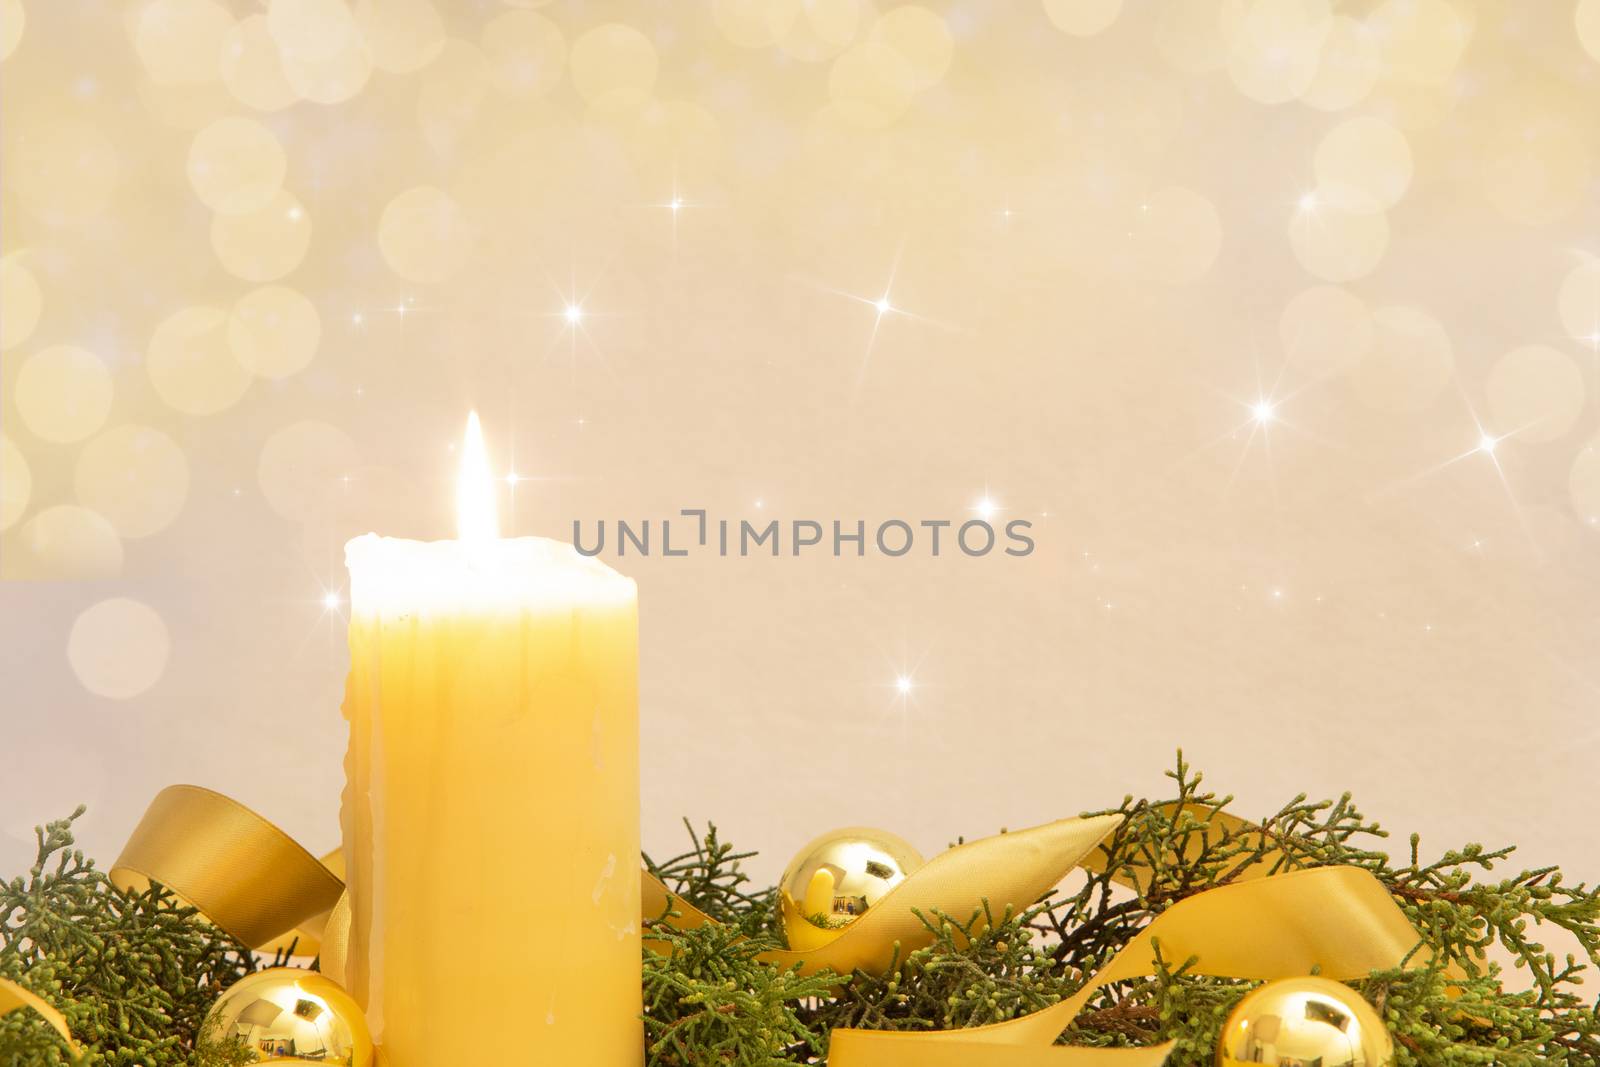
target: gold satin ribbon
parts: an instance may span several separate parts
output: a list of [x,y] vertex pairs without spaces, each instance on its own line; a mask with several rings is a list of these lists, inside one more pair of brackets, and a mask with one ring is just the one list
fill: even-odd
[[11,980],[0,978],[0,1017],[14,1010],[30,1008],[41,1016],[67,1043],[74,1057],[82,1056],[82,1051],[73,1038],[63,1015],[43,999]]
[[[1095,1049],[1052,1045],[1101,986],[1153,973],[1155,942],[1171,964],[1198,957],[1193,973],[1260,980],[1311,973],[1343,980],[1402,965],[1421,938],[1379,880],[1357,867],[1323,867],[1271,875],[1277,853],[1268,853],[1228,884],[1178,902],[1157,917],[1076,994],[1048,1008],[999,1024],[955,1030],[908,1033],[838,1029],[832,1034],[830,1060],[834,1067],[1024,1067],[1154,1067],[1165,1060],[1171,1045],[1140,1049]],[[138,890],[152,880],[164,884],[230,934],[252,947],[269,946],[292,930],[320,938],[323,972],[342,982],[351,920],[338,851],[319,861],[265,819],[221,794],[191,786],[174,786],[157,795],[110,873],[117,885]],[[808,973],[827,968],[843,973],[887,968],[897,945],[902,955],[933,940],[913,911],[966,915],[986,900],[995,913],[1031,906],[1077,866],[1104,871],[1097,849],[1122,824],[1121,814],[1063,820],[968,843],[943,852],[906,878],[874,907],[813,951],[776,950],[761,958]],[[687,928],[715,921],[672,894],[648,872],[642,872],[642,915],[649,920],[674,909],[673,924]],[[1200,848],[1209,827],[1249,832],[1243,819],[1200,808],[1192,848]],[[1148,884],[1148,869],[1113,872],[1124,884]]]
[[343,891],[343,881],[279,828],[239,803],[214,791],[191,785],[178,785],[162,790],[152,802],[108,874],[122,890],[143,891],[151,881],[161,883],[234,938],[254,949],[267,948],[278,938],[333,909]]
[[1371,873],[1354,867],[1324,867],[1297,871],[1214,888],[1178,902],[1157,917],[1077,993],[1048,1008],[1001,1023],[965,1029],[913,1033],[840,1028],[831,1033],[829,1059],[830,1067],[952,1067],[982,1063],[986,1067],[1112,1067],[1156,1067],[1164,1062],[1173,1044],[1126,1050],[1056,1047],[1053,1042],[1103,985],[1154,973],[1156,943],[1170,966],[1197,956],[1191,974],[1263,980],[1318,973],[1333,979],[1351,979],[1400,965],[1416,947],[1420,937],[1382,885]]
[[[1267,849],[1258,856],[1242,855],[1235,881],[1178,902],[1158,916],[1078,992],[1051,1007],[1000,1023],[953,1030],[913,1032],[836,1029],[829,1038],[831,1067],[1099,1067],[1160,1067],[1173,1047],[1171,1043],[1139,1049],[1106,1049],[1054,1046],[1054,1041],[1102,986],[1154,973],[1156,943],[1170,966],[1198,957],[1191,974],[1263,980],[1317,973],[1336,979],[1349,979],[1402,965],[1418,946],[1421,937],[1375,875],[1356,867],[1323,867],[1271,874],[1281,853]],[[957,846],[924,865],[816,953],[770,952],[761,957],[784,967],[800,963],[804,974],[829,966],[846,974],[855,966],[876,969],[887,966],[896,938],[905,952],[931,942],[933,936],[909,909],[964,915],[985,898],[994,912],[1030,906],[1077,866],[1104,873],[1104,857],[1094,851],[1123,821],[1118,815],[1068,820]],[[660,916],[671,904],[674,925],[694,927],[715,921],[671,893],[646,872],[642,900],[645,917]],[[1211,829],[1249,834],[1246,821],[1225,813],[1198,808],[1196,832],[1187,845],[1191,854],[1204,847]],[[1146,888],[1152,873],[1147,866],[1112,873],[1116,882]],[[848,945],[854,930],[873,934]],[[875,929],[864,924],[883,914]]]
[[[932,942],[933,936],[912,909],[929,915],[935,910],[964,917],[986,900],[996,915],[1011,907],[1020,912],[1052,889],[1123,821],[1116,815],[1060,820],[1040,827],[998,835],[960,845],[939,854],[912,873],[859,918],[839,929],[819,948],[804,951],[780,950],[764,953],[760,958],[783,967],[799,966],[803,975],[827,968],[844,975],[858,969],[883,970],[890,965],[897,942],[903,954]],[[696,927],[713,920],[670,893],[659,880],[644,872],[640,910],[646,919],[660,918],[670,902],[673,910],[681,914],[670,921],[681,927]]]

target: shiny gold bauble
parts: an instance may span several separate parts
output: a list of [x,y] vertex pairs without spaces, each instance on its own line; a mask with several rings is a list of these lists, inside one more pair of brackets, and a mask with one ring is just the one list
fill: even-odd
[[824,833],[802,848],[788,866],[779,885],[785,927],[791,948],[802,950],[817,947],[833,938],[839,929],[862,916],[925,861],[915,848],[897,835],[873,828],[851,827]]
[[1219,1067],[1239,1065],[1346,1067],[1385,1067],[1393,1062],[1393,1043],[1377,1011],[1353,989],[1328,979],[1310,976],[1269,982],[1246,995],[1231,1012],[1220,1039],[1216,1062]]
[[209,1012],[201,1032],[203,1042],[218,1044],[234,1043],[249,1049],[259,1063],[333,1063],[353,1067],[372,1067],[374,1060],[373,1044],[364,1013],[340,985],[321,973],[292,968],[273,968],[249,975],[228,989]]

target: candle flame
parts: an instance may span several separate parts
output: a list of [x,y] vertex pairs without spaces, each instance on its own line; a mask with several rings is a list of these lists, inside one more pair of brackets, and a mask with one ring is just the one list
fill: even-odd
[[493,540],[499,537],[496,496],[478,414],[474,411],[469,414],[463,445],[457,492],[458,536],[463,541]]

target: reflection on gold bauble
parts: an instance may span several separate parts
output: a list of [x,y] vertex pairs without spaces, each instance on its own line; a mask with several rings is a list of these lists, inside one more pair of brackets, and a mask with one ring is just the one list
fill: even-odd
[[925,861],[915,848],[895,834],[871,828],[851,827],[825,833],[802,848],[788,866],[780,883],[782,914],[791,949],[801,950],[817,947],[831,939],[833,932],[860,917]]
[[292,968],[275,968],[251,974],[228,989],[210,1011],[202,1029],[202,1041],[211,1044],[237,1043],[255,1054],[254,1062],[335,1063],[352,1067],[372,1067],[374,1060],[373,1045],[365,1017],[355,1002],[336,982],[320,973]]
[[1377,1011],[1355,991],[1342,984],[1320,977],[1301,977],[1270,982],[1248,993],[1231,1012],[1220,1039],[1216,1063],[1220,1067],[1249,1064],[1288,1067],[1315,1064],[1325,1067],[1384,1067],[1393,1061],[1393,1043]]

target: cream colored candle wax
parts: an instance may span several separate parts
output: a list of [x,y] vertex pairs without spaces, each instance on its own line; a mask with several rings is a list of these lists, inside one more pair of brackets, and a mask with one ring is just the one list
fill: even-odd
[[462,460],[460,540],[427,543],[366,535],[346,546],[351,579],[350,672],[344,708],[350,727],[342,821],[352,919],[347,977],[352,994],[365,1006],[386,1067],[442,1067],[470,1063],[636,1067],[640,1060],[639,809],[635,583],[557,540],[497,537],[491,481],[474,415]]

